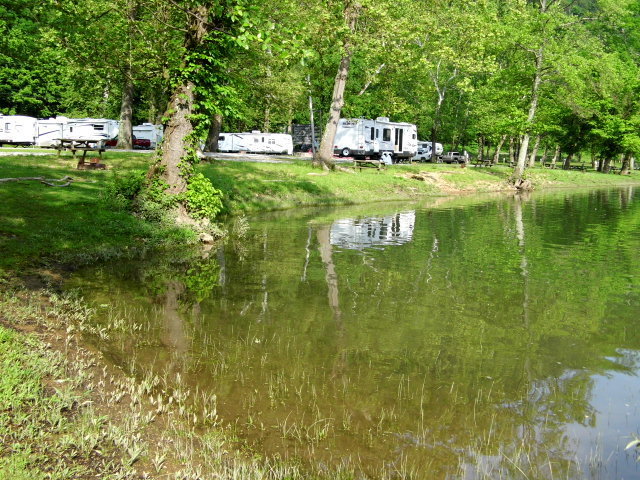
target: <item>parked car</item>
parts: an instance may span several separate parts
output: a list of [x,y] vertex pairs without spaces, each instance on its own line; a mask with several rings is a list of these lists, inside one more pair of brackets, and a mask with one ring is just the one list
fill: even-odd
[[[133,149],[151,149],[151,140],[149,139],[135,138],[137,137],[133,136]],[[118,139],[116,138],[105,141],[105,146],[110,147],[116,147]]]
[[443,152],[443,148],[441,143],[436,143],[436,155],[432,156],[432,141],[418,141],[417,153],[412,159],[412,161],[417,161],[434,162],[441,163],[441,156]]
[[465,163],[469,158],[466,152],[463,153],[455,151],[447,151],[442,157],[442,161],[445,163]]

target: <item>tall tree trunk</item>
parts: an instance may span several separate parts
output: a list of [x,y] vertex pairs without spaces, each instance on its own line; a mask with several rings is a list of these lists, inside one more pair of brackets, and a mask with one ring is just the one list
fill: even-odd
[[183,140],[194,130],[190,120],[190,116],[193,110],[195,85],[188,81],[176,87],[168,105],[167,111],[171,113],[164,134],[160,164],[162,168],[161,178],[168,184],[167,193],[174,195],[184,193],[186,189],[187,183],[180,170],[179,165],[183,157],[187,155],[187,149]]
[[451,140],[451,151],[459,151],[459,144],[462,143],[462,137],[461,132],[464,130],[459,130],[458,121],[460,114],[460,108],[462,101],[463,92],[461,90],[459,93],[459,98],[455,106],[453,118],[452,117],[453,132]]
[[544,166],[548,155],[548,145],[545,145],[542,156],[540,160],[540,166]]
[[553,168],[555,168],[556,163],[560,157],[561,156],[561,152],[560,147],[561,146],[557,145],[554,152],[554,156],[552,157],[551,166]]
[[450,77],[443,81],[440,74],[441,61],[439,59],[436,70],[432,77],[435,88],[438,95],[438,99],[433,117],[432,138],[431,137],[432,147],[432,162],[436,151],[437,135],[438,135],[441,117],[441,111],[448,87],[451,82],[457,75],[457,69],[455,69]]
[[205,145],[205,151],[214,152],[218,150],[218,146],[219,136],[221,131],[222,119],[222,114],[215,114],[212,119],[212,122],[210,127]]
[[574,155],[573,153],[569,154],[568,154],[563,164],[563,169],[565,170],[569,170],[573,159]]
[[[467,127],[469,119],[469,108],[467,107],[463,116],[460,137],[461,149],[466,151],[467,136],[466,131],[467,133]],[[460,96],[460,101],[462,101],[462,93]],[[487,156],[488,154],[488,148],[487,146]]]
[[630,172],[631,155],[629,154],[624,154],[622,160],[621,168],[620,173],[622,175],[628,175]]
[[528,167],[532,167],[535,166],[535,163],[540,143],[541,137],[542,136],[538,135],[537,134],[533,149],[529,158],[529,160]]
[[439,106],[434,113],[433,124],[431,131],[431,162],[434,163],[438,162],[438,160],[436,152],[436,148],[437,138],[439,134],[438,124],[439,122]]
[[510,137],[509,140],[509,161],[511,165],[515,164],[516,159],[515,154],[515,141],[514,137]]
[[120,114],[120,123],[118,137],[117,148],[124,149],[133,149],[133,133],[132,135],[134,85],[133,74],[133,48],[132,44],[133,40],[136,35],[136,23],[138,15],[138,4],[137,0],[131,0],[127,6],[128,40],[129,42],[128,55],[125,71],[123,73],[123,89]]
[[478,154],[477,158],[479,162],[483,160],[484,158],[485,141],[485,137],[483,135],[479,135],[478,140]]
[[[535,53],[535,71],[531,95],[530,107],[525,125],[525,129],[520,148],[518,158],[511,180],[515,182],[521,179],[524,173],[529,142],[530,140],[530,130],[533,125],[539,100],[539,90],[542,78],[542,74],[544,59],[544,43]],[[542,4],[546,4],[546,0],[542,0]]]
[[[180,169],[180,163],[187,154],[187,149],[184,139],[192,133],[193,127],[190,117],[193,112],[195,97],[195,84],[190,80],[185,79],[174,88],[167,109],[168,121],[163,140],[161,158],[149,174],[154,174],[160,171],[160,178],[166,182],[167,186],[165,192],[170,195],[177,195],[186,192],[187,181]],[[208,19],[209,9],[206,5],[189,8],[188,23],[184,41],[186,56],[195,51],[203,42],[208,32]],[[177,207],[177,222],[182,223],[192,223],[184,205],[180,204]]]
[[119,131],[118,132],[118,137],[117,148],[124,149],[132,149],[133,147],[132,121],[133,117],[133,104],[134,84],[131,75],[131,68],[128,68],[125,76],[121,106]]
[[493,159],[492,163],[495,165],[499,163],[499,159],[501,151],[501,150],[507,137],[507,135],[502,135],[497,145],[495,153]]
[[328,169],[334,169],[333,152],[333,146],[336,132],[342,109],[344,105],[344,93],[349,72],[353,46],[351,36],[355,31],[356,24],[358,19],[360,6],[351,0],[345,0],[345,6],[343,12],[344,17],[350,31],[347,35],[343,42],[343,55],[334,82],[334,86],[330,111],[329,116],[319,148],[314,158],[313,164]]

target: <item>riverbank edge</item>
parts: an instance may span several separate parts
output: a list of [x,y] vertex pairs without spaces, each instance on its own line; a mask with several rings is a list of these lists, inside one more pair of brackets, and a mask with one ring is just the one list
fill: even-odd
[[[73,458],[79,459],[77,468],[93,468],[91,475],[118,478],[152,478],[171,475],[196,479],[203,464],[223,478],[236,476],[239,471],[272,478],[322,478],[326,475],[310,476],[309,472],[302,473],[295,461],[291,463],[261,459],[255,452],[246,453],[246,447],[241,445],[232,433],[219,428],[214,439],[204,441],[197,431],[203,426],[197,412],[178,402],[183,396],[168,385],[160,385],[156,379],[139,378],[116,367],[91,346],[84,335],[101,335],[91,331],[87,320],[91,308],[79,300],[69,300],[35,282],[30,286],[25,286],[23,277],[15,276],[0,282],[0,324],[21,334],[13,340],[14,346],[35,339],[35,348],[43,359],[51,354],[50,371],[61,368],[63,373],[56,378],[43,378],[38,400],[30,399],[25,406],[33,410],[48,399],[57,399],[53,403],[72,405],[64,416],[68,423],[63,425],[66,433],[74,432],[83,434],[73,441],[66,437],[64,446],[46,449],[58,458],[70,459],[69,445],[74,445]],[[43,457],[34,453],[32,464],[30,454],[25,457],[24,452],[40,452],[38,445],[49,432],[43,427],[32,445],[27,445],[17,457],[11,455],[7,464],[6,455],[12,452],[12,446],[2,445],[1,474],[4,468],[34,468],[18,472],[12,478],[42,478],[38,461]],[[493,189],[468,187],[455,192],[420,193],[408,198],[404,195],[379,201],[419,199],[436,196],[509,191],[515,191],[501,182],[499,188]],[[546,183],[542,189],[616,187],[640,184],[640,179],[630,178],[620,184],[587,185],[558,183]],[[326,478],[350,478],[354,472],[334,472]],[[40,419],[44,414],[31,411],[27,416]],[[50,385],[69,386],[64,391]],[[23,370],[31,370],[31,365],[23,365]],[[208,422],[217,422],[217,418],[209,418]],[[208,411],[216,411],[210,405]]]
[[24,373],[26,379],[38,385],[23,392],[10,371],[5,371],[0,386],[0,477],[21,480],[84,478],[131,479],[271,478],[277,479],[328,478],[352,478],[333,474],[326,476],[302,470],[295,460],[266,459],[239,440],[231,428],[222,426],[217,416],[215,395],[207,396],[190,391],[178,381],[169,385],[167,379],[126,370],[113,364],[91,345],[87,337],[100,337],[105,340],[120,327],[113,325],[95,331],[89,321],[93,311],[81,299],[63,296],[48,290],[31,291],[19,286],[5,286],[0,292],[0,364],[7,362],[14,371]]

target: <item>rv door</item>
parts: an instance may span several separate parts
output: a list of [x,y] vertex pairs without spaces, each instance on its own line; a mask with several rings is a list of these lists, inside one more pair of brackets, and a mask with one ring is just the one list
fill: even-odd
[[395,145],[394,151],[399,153],[403,152],[403,135],[404,131],[401,127],[395,129]]

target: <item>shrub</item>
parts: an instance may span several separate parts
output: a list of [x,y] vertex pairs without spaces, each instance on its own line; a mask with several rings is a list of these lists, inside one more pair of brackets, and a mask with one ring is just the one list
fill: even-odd
[[142,190],[145,180],[145,172],[130,172],[124,175],[118,175],[115,171],[105,190],[106,200],[119,209],[131,210],[133,205],[134,200]]
[[223,209],[222,198],[223,193],[214,187],[208,178],[206,178],[203,174],[199,173],[190,177],[186,193],[187,207],[194,218],[206,218],[213,219]]

